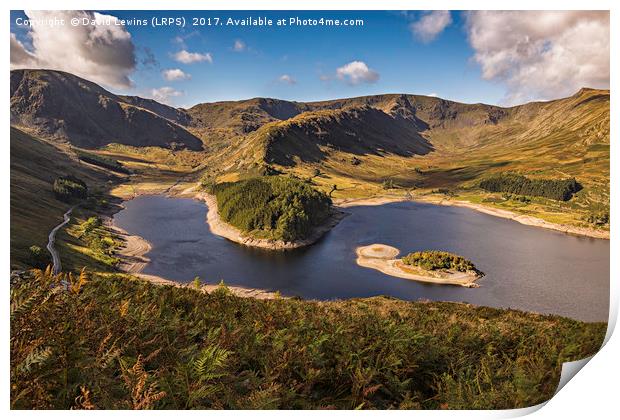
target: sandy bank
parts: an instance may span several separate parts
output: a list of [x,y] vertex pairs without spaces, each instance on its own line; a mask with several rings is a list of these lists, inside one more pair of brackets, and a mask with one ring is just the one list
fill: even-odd
[[315,228],[307,238],[299,241],[287,242],[280,240],[275,240],[252,238],[235,227],[223,221],[219,216],[216,197],[212,195],[204,193],[199,193],[195,197],[204,200],[208,208],[207,219],[208,224],[212,233],[216,235],[221,236],[234,242],[247,246],[273,250],[282,250],[293,249],[307,246],[313,244],[340,222],[347,214],[336,209],[326,222],[320,226]]
[[117,267],[122,271],[128,273],[138,273],[142,271],[146,265],[150,262],[149,258],[145,256],[151,249],[151,244],[140,236],[132,235],[115,225],[112,218],[108,218],[105,223],[124,241],[124,246],[116,252],[116,256],[121,260]]
[[601,239],[610,239],[610,232],[591,228],[552,223],[536,217],[520,214],[507,210],[490,207],[465,201],[420,197],[416,197],[412,200],[409,200],[403,197],[387,196],[381,196],[372,198],[340,200],[336,202],[339,207],[367,206],[380,205],[397,202],[409,201],[413,201],[446,206],[464,207],[490,215],[512,220],[525,225],[549,229],[571,234]]
[[403,197],[399,196],[378,196],[376,197],[367,198],[359,199],[344,199],[334,200],[334,204],[335,204],[339,207],[344,208],[358,206],[373,206],[387,204],[396,202],[409,201]]
[[[261,289],[247,288],[226,285],[226,288],[233,294],[240,297],[249,297],[257,299],[275,299],[280,297],[278,293],[264,290]],[[192,284],[185,284],[166,279],[158,276],[140,273],[133,273],[134,276],[158,285],[164,285],[185,288],[196,289]],[[217,285],[205,284],[200,287],[201,292],[210,293],[214,291],[221,286]]]
[[494,208],[459,200],[442,200],[438,201],[430,200],[419,200],[435,204],[468,208],[487,214],[494,216],[513,220],[525,225],[532,226],[560,231],[565,233],[601,239],[610,239],[610,232],[596,229],[560,224],[552,223],[536,217],[516,213],[506,210]]
[[408,266],[402,263],[401,259],[394,258],[401,252],[396,248],[381,244],[373,244],[356,248],[357,260],[357,264],[363,267],[375,269],[391,276],[413,280],[438,284],[457,285],[465,287],[480,287],[476,282],[481,276],[472,272],[465,273],[453,271],[428,271],[415,267]]

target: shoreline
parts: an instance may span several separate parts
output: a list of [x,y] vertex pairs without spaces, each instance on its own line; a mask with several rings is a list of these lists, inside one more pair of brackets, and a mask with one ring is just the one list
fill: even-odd
[[[286,299],[286,297],[280,296],[278,292],[274,292],[262,289],[252,288],[247,288],[238,286],[224,285],[233,295],[240,297],[266,300],[277,299],[279,298]],[[147,281],[153,284],[163,286],[170,286],[182,288],[190,288],[195,289],[192,283],[182,283],[172,280],[166,279],[162,277],[154,275],[139,273],[130,273],[136,278]],[[222,286],[215,284],[202,284],[199,290],[206,293],[211,293]]]
[[[141,273],[142,271],[151,260],[145,255],[152,249],[152,244],[140,236],[136,235],[132,235],[114,223],[113,214],[101,215],[105,225],[113,231],[113,233],[121,237],[124,242],[123,246],[115,252],[115,256],[119,258],[120,262],[117,268],[124,273],[157,285],[165,285],[177,287],[193,287],[192,283],[183,283],[154,275]],[[262,289],[225,285],[232,294],[241,297],[250,297],[258,299],[273,299],[280,298],[279,293]],[[220,285],[207,284],[203,284],[200,289],[202,292],[210,293],[217,289]],[[122,209],[122,205],[118,207]]]
[[574,235],[606,240],[610,240],[610,232],[596,229],[552,223],[536,217],[516,213],[508,210],[498,209],[482,205],[459,200],[454,200],[423,198],[420,197],[409,200],[403,197],[379,196],[369,198],[345,200],[338,202],[338,206],[344,208],[356,206],[371,206],[410,201],[437,205],[468,208],[485,214],[506,219],[512,220],[524,225],[553,230]]
[[235,227],[223,221],[219,215],[215,196],[205,193],[198,193],[194,197],[205,202],[208,208],[207,219],[207,223],[212,233],[236,243],[246,246],[279,251],[301,248],[315,243],[340,222],[340,221],[349,214],[340,210],[335,205],[333,208],[334,212],[321,226],[315,227],[309,236],[305,239],[291,242],[287,242],[280,240],[276,240],[253,238],[245,234]]
[[380,244],[371,244],[371,245],[356,247],[356,253],[357,257],[356,262],[359,266],[376,270],[390,276],[411,280],[435,284],[452,285],[460,286],[470,288],[476,288],[480,285],[475,282],[483,276],[478,274],[454,272],[446,272],[447,277],[438,277],[407,272],[400,258],[395,258],[400,254],[400,250],[391,246]]

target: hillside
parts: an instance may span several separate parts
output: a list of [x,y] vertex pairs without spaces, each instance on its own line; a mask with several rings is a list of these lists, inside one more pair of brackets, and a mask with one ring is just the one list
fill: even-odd
[[[461,103],[423,95],[387,94],[306,103],[264,98],[199,104],[187,109],[176,109],[149,99],[115,95],[90,82],[62,72],[23,70],[11,72],[11,122],[45,138],[63,139],[85,147],[101,147],[111,142],[131,145],[131,159],[136,159],[149,146],[204,148],[202,153],[170,151],[172,161],[187,160],[196,171],[184,178],[186,182],[197,181],[204,176],[220,182],[233,181],[258,175],[285,173],[313,180],[318,188],[332,193],[335,200],[373,196],[391,192],[402,195],[414,189],[422,199],[440,201],[447,197],[536,217],[555,223],[590,227],[588,220],[604,220],[609,211],[609,144],[610,90],[582,89],[571,97],[544,102],[534,102],[512,107]],[[562,180],[575,178],[584,188],[562,206],[551,200],[514,201],[499,194],[491,194],[478,188],[485,177],[504,172],[512,172],[534,178]],[[158,182],[157,173],[148,182],[150,191]],[[115,159],[123,159],[123,153],[115,153]]]
[[45,249],[49,231],[62,221],[62,215],[71,205],[58,199],[54,194],[52,187],[55,179],[61,176],[72,175],[84,181],[92,190],[110,180],[114,180],[115,176],[102,169],[81,163],[76,157],[64,150],[12,127],[10,133],[10,224],[11,268],[28,267],[29,247],[33,245]]
[[408,302],[382,297],[321,302],[292,299],[259,300],[234,296],[223,286],[208,294],[191,287],[158,286],[123,276],[84,275],[71,277],[68,289],[50,286],[61,284],[60,279],[39,272],[34,278],[20,280],[11,287],[11,408],[16,409],[151,409],[391,409],[506,409],[532,406],[550,399],[556,390],[563,362],[583,359],[599,350],[606,330],[605,323],[584,323],[560,317],[443,302]]
[[202,150],[202,142],[184,128],[169,119],[175,113],[152,101],[121,97],[113,94],[91,82],[65,72],[48,70],[12,70],[11,75],[11,124],[26,128],[38,135],[69,142],[74,145],[89,148],[96,148],[112,143],[140,146],[158,146],[172,148],[188,148],[194,150]]
[[[232,143],[227,155],[242,147],[248,149],[247,143],[264,150],[254,150],[254,155],[261,155],[266,162],[292,166],[297,156],[301,162],[318,162],[326,159],[330,153],[321,153],[316,150],[326,145],[335,151],[364,156],[382,152],[403,156],[424,155],[431,151],[437,151],[431,157],[448,157],[453,161],[467,160],[474,150],[486,153],[509,154],[521,149],[529,151],[542,143],[571,156],[583,145],[609,144],[609,91],[583,89],[572,97],[543,103],[531,103],[509,108],[480,104],[464,104],[433,97],[414,95],[379,95],[303,104],[277,100],[279,107],[288,110],[284,115],[269,111],[259,99],[198,105],[188,111],[193,117],[192,125],[206,133],[214,129]],[[278,139],[276,147],[272,141],[255,141],[257,136],[265,140]],[[245,136],[244,145],[233,140]],[[209,122],[204,124],[206,114],[211,116]],[[548,150],[540,149],[540,155],[546,155]],[[417,144],[412,148],[411,140]]]

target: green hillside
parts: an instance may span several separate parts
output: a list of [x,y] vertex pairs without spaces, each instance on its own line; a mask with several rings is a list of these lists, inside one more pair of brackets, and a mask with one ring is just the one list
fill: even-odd
[[63,220],[63,214],[73,205],[59,199],[54,193],[53,188],[54,181],[60,177],[71,175],[85,182],[94,191],[114,179],[114,175],[89,165],[84,165],[67,151],[12,127],[10,134],[10,145],[11,163],[10,168],[11,264],[14,268],[28,266],[29,246],[36,245],[44,250],[47,243],[49,231]]

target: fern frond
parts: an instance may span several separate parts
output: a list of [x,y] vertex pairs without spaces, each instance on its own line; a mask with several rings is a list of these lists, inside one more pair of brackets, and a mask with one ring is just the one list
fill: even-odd
[[199,381],[208,381],[223,376],[220,372],[225,366],[231,353],[228,350],[221,348],[214,343],[202,351],[201,356],[193,361],[193,372]]
[[51,347],[46,347],[44,348],[36,348],[31,351],[26,357],[15,369],[16,374],[30,373],[35,366],[41,366],[48,360],[52,353]]

